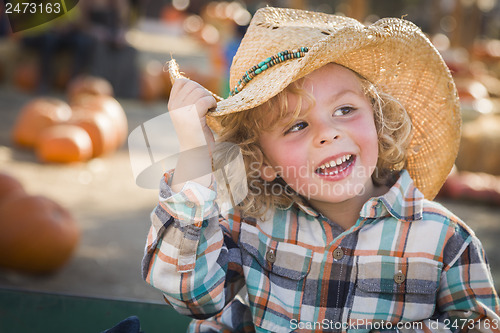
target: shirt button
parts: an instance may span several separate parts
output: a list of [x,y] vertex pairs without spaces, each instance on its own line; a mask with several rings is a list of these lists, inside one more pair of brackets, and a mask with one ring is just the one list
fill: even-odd
[[270,263],[274,263],[276,261],[276,257],[275,252],[273,249],[269,249],[266,254],[266,260]]
[[339,260],[343,258],[344,254],[343,250],[339,247],[340,248],[336,248],[333,252],[333,257],[335,260]]
[[402,284],[404,282],[406,278],[404,274],[400,271],[394,275],[394,281],[398,284]]
[[194,208],[194,203],[189,201],[185,203],[186,207],[190,208]]

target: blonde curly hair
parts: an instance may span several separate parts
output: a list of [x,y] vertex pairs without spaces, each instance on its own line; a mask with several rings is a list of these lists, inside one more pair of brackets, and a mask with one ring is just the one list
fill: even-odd
[[[244,216],[262,219],[268,210],[278,208],[283,209],[291,206],[297,198],[298,194],[294,191],[279,177],[271,182],[267,182],[260,177],[261,167],[266,160],[259,143],[260,132],[270,130],[287,119],[287,125],[291,125],[298,117],[304,104],[314,105],[314,98],[303,88],[304,77],[291,84],[277,95],[258,107],[242,112],[231,113],[216,118],[221,128],[218,141],[237,144],[244,160],[248,193],[239,206]],[[407,150],[411,139],[412,127],[410,118],[404,107],[393,97],[381,91],[373,84],[354,71],[359,80],[360,84],[374,111],[374,120],[379,140],[379,153],[377,165],[372,177],[375,184],[380,185],[389,183],[400,170],[405,166]],[[214,169],[226,165],[227,160],[234,158],[235,150],[229,153],[222,148],[215,152],[213,156]],[[290,117],[288,109],[288,94],[292,94],[298,96],[298,102]]]

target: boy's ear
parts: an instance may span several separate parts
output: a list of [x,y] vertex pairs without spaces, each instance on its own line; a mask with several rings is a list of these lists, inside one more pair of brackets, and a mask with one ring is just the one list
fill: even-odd
[[261,178],[264,180],[268,182],[272,182],[276,178],[278,174],[274,169],[274,168],[264,163],[261,167]]

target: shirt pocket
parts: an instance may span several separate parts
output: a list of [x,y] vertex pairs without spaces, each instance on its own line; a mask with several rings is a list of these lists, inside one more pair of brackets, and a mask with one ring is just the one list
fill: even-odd
[[250,304],[255,325],[263,329],[275,332],[290,332],[291,323],[300,321],[300,310],[302,302],[304,284],[311,265],[312,251],[301,246],[284,242],[277,241],[269,237],[257,228],[247,224],[241,224],[240,243],[242,250],[242,260]]
[[405,258],[386,256],[368,256],[358,258],[358,276],[351,314],[352,319],[373,319],[393,322],[404,321],[416,321],[430,318],[435,310],[437,294],[442,268],[442,263],[434,260],[423,258]]

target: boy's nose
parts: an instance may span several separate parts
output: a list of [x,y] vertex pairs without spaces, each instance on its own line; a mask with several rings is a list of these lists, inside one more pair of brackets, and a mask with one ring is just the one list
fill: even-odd
[[322,124],[318,126],[317,131],[316,137],[314,141],[317,146],[323,146],[326,144],[328,144],[340,139],[341,135],[340,131],[334,127],[330,124]]
[[338,139],[338,135],[334,137],[330,140],[326,139],[324,139],[320,141],[320,145],[324,145],[324,144],[334,140]]

